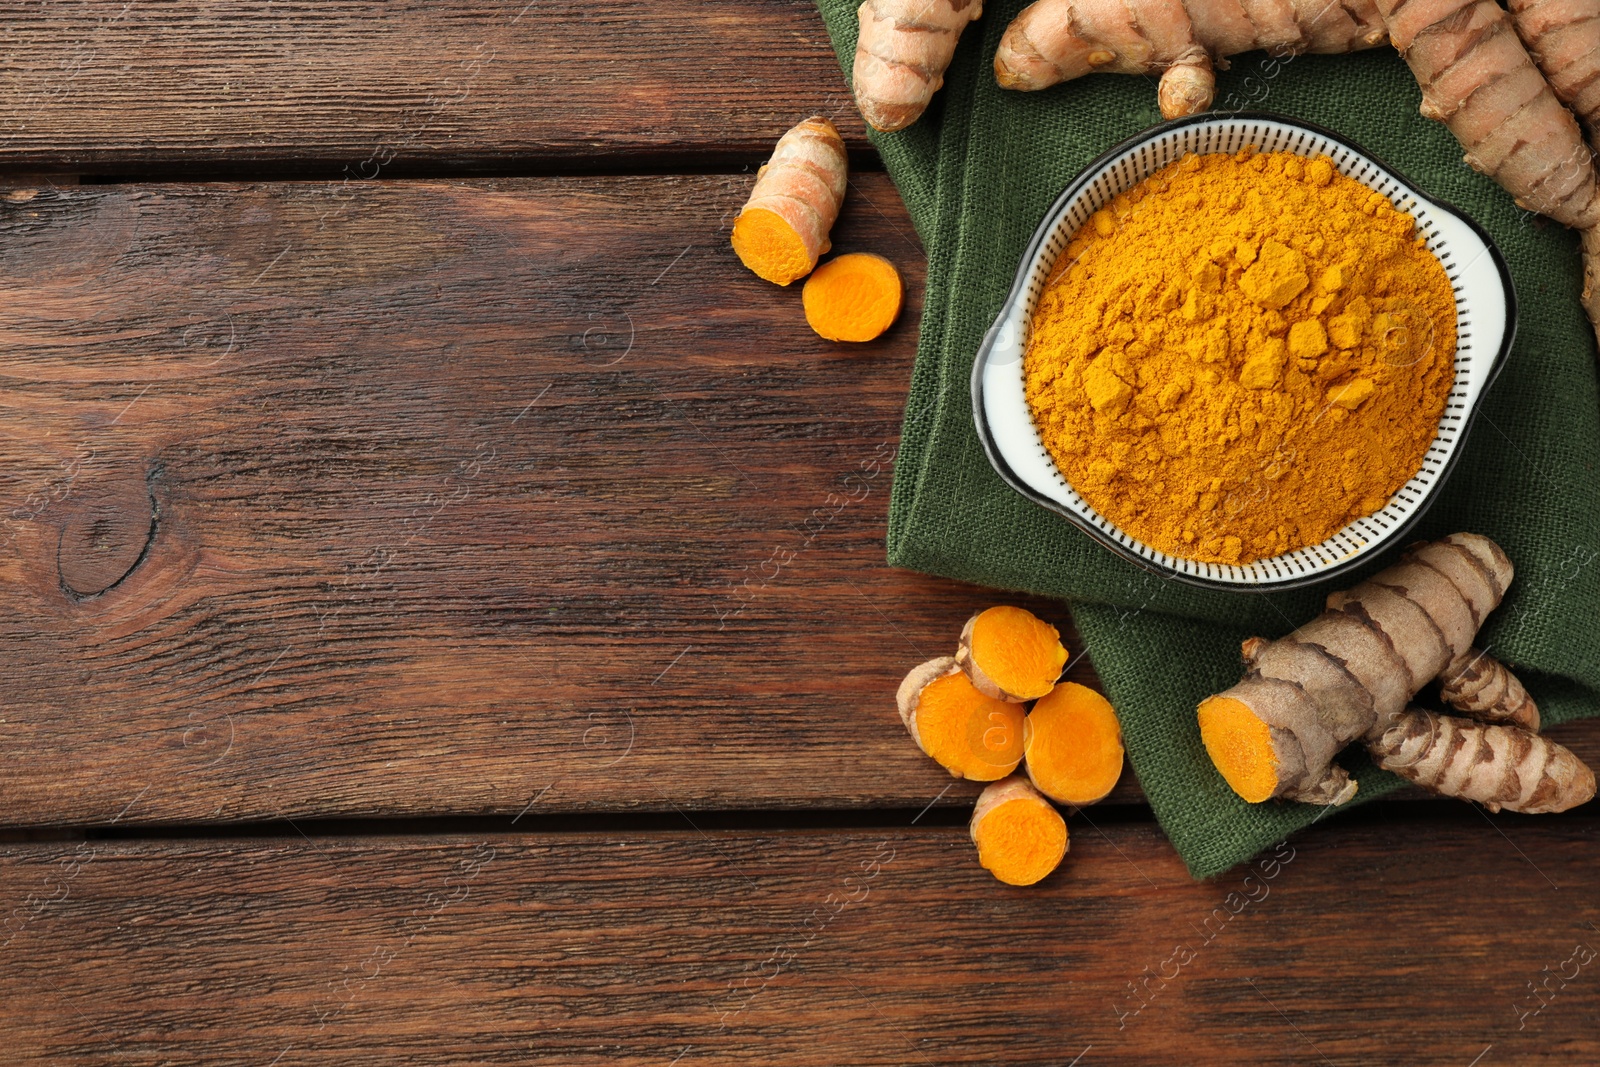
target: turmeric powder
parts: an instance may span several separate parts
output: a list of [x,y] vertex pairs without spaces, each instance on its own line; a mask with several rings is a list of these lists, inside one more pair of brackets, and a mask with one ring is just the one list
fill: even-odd
[[1095,213],[1063,249],[1034,313],[1025,364],[1027,398],[1044,442],[1069,483],[1098,512],[1130,535],[1172,556],[1240,565],[1321,542],[1355,519],[1376,512],[1416,473],[1437,429],[1454,377],[1456,326],[1453,286],[1416,231],[1415,221],[1367,186],[1338,174],[1331,160],[1245,149],[1235,154],[1185,155]]

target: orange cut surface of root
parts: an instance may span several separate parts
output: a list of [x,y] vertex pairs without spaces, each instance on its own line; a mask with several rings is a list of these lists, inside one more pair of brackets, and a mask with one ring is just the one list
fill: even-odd
[[1252,803],[1264,801],[1272,796],[1278,784],[1277,762],[1268,725],[1258,717],[1241,701],[1224,697],[1213,697],[1203,702],[1197,711],[1202,739],[1213,763],[1232,789],[1243,799]]
[[818,335],[831,341],[864,342],[877,338],[893,324],[900,310],[903,294],[901,278],[893,265],[883,257],[867,253],[849,253],[841,255],[817,268],[807,280],[803,289],[802,300],[807,321]]
[[963,672],[954,672],[930,682],[921,692],[915,712],[916,734],[925,752],[954,775],[976,781],[994,781],[1008,776],[1022,760],[1023,713],[1021,707],[986,696],[977,690]]
[[741,213],[734,224],[731,239],[734,250],[744,264],[762,279],[781,285],[788,285],[811,272],[813,261],[802,237],[780,215],[768,210],[753,207]]
[[1100,694],[1080,684],[1069,682],[1060,684],[1035,704],[1024,724],[1024,749],[1028,777],[1035,787],[1046,796],[1060,803],[1083,805],[1095,802],[1107,795],[1119,779],[1125,758],[1119,723],[1111,704]]
[[971,620],[963,645],[966,656],[957,656],[975,677],[980,689],[985,689],[985,681],[1000,691],[994,694],[1019,702],[1038,698],[1050,693],[1069,658],[1056,628],[1023,609],[1011,606],[997,606],[985,610]]
[[984,814],[972,830],[981,865],[1001,881],[1011,885],[1024,886],[1035,884],[1050,873],[1060,864],[1068,848],[1068,831],[1064,818],[1049,803],[1037,797],[1019,796],[1001,803]]

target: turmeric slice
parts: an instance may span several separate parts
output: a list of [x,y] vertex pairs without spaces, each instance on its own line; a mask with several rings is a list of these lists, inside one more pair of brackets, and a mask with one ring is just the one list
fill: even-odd
[[956,659],[980,692],[1000,700],[1019,704],[1049,694],[1069,658],[1056,629],[1022,608],[998,605],[979,613],[968,620],[962,632]]
[[1036,703],[1024,722],[1023,743],[1027,777],[1042,794],[1061,804],[1086,805],[1104,798],[1113,788],[1122,772],[1124,753],[1119,723],[1110,703],[1104,696],[1076,682],[1061,683]]
[[751,195],[734,224],[730,242],[743,263],[761,278],[785,286],[811,273],[821,255],[830,250],[829,232],[837,217],[846,191],[848,167],[844,143],[831,121],[815,115],[789,130],[778,142],[770,159],[759,171]]
[[1068,850],[1068,830],[1062,815],[1022,777],[1014,776],[987,786],[979,796],[969,827],[970,834],[978,852],[980,864],[1002,882],[1019,886],[1034,885],[1058,866]]
[[931,660],[913,669],[900,685],[896,699],[902,720],[920,749],[956,777],[977,781],[994,781],[1013,773],[1022,758],[1023,711],[1019,706],[986,696],[975,688],[951,656]]
[[885,258],[871,253],[847,253],[817,268],[806,281],[801,296],[808,324],[823,338],[834,341],[865,342],[877,338],[893,324],[900,310],[904,288],[896,268]]

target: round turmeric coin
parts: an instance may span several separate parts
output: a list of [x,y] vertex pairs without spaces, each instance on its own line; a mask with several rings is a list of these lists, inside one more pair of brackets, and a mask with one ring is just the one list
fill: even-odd
[[858,342],[873,340],[888,330],[898,316],[903,296],[903,286],[897,270],[886,258],[868,253],[847,253],[817,267],[804,284],[802,300],[807,321],[816,333],[828,340]]

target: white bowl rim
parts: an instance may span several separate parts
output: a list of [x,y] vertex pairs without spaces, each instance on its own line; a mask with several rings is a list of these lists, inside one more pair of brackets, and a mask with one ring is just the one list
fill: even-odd
[[[1317,125],[1271,111],[1206,112],[1157,124],[1113,146],[1086,165],[1047,210],[1024,251],[1012,287],[979,347],[971,373],[971,393],[975,428],[986,455],[998,475],[1017,493],[1065,518],[1116,555],[1171,580],[1208,589],[1241,590],[1287,590],[1320,583],[1364,564],[1369,556],[1401,539],[1422,518],[1456,465],[1483,398],[1503,370],[1517,332],[1517,300],[1508,264],[1488,233],[1465,212],[1420,190],[1412,180],[1349,138]],[[1142,554],[1036,488],[1015,471],[1005,457],[989,424],[984,399],[984,372],[1003,330],[1025,298],[1028,281],[1048,240],[1077,198],[1119,157],[1190,125],[1266,122],[1292,128],[1335,142],[1394,181],[1407,196],[1424,202],[1466,226],[1482,244],[1497,273],[1505,298],[1504,331],[1485,377],[1460,415],[1460,430],[1438,470],[1402,520],[1366,542],[1310,572],[1269,579],[1214,577],[1192,573]],[[1143,544],[1102,518],[1103,522],[1132,544]],[[1341,537],[1343,529],[1320,545]],[[1267,563],[1282,556],[1255,561]]]

